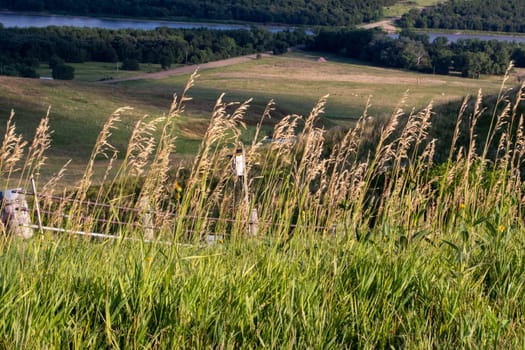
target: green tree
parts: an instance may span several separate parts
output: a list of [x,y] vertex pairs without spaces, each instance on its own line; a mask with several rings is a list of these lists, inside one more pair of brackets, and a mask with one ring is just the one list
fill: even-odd
[[173,58],[170,53],[166,53],[161,56],[159,61],[161,65],[161,68],[166,70],[170,68],[172,63],[173,63]]
[[52,75],[53,79],[64,80],[70,80],[74,79],[74,76],[75,70],[73,66],[62,64],[60,65],[56,65],[52,70]]
[[56,55],[52,55],[49,59],[49,68],[53,69],[55,67],[59,65],[63,65],[65,64],[64,60],[60,58],[60,57]]
[[123,70],[136,71],[140,69],[140,65],[137,59],[124,59],[122,63],[122,68]]
[[405,40],[401,40],[400,50],[398,54],[399,58],[400,66],[404,68],[415,70],[428,70],[430,67],[430,58],[428,53],[423,43],[409,39]]

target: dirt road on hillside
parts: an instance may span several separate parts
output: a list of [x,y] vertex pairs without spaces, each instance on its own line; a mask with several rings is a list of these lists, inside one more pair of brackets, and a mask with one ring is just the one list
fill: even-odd
[[[233,65],[257,59],[257,54],[250,55],[235,57],[201,64],[189,65],[184,66],[168,70],[161,71],[153,73],[140,74],[132,77],[122,78],[100,81],[101,84],[110,84],[119,82],[136,80],[155,79],[162,79],[173,76],[184,74],[192,74],[196,69],[202,70],[211,68],[215,68]],[[267,53],[258,54],[262,57],[272,56]]]
[[400,18],[390,18],[392,19],[388,19],[372,23],[371,23],[360,25],[358,27],[366,29],[370,29],[378,27],[380,27],[386,32],[391,34],[396,32],[397,28],[395,27],[394,22]]

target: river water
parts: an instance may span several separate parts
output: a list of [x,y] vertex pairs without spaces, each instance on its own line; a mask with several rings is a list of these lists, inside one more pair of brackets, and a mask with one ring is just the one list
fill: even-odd
[[[453,33],[446,33],[424,32],[417,32],[428,35],[430,42],[433,42],[436,38],[441,37],[447,38],[449,43],[454,42],[465,39],[477,39],[483,41],[487,41],[494,40],[508,42],[525,43],[525,36],[514,35],[490,34],[475,34]],[[400,36],[397,34],[389,34],[390,37],[394,38],[398,38]]]
[[[113,29],[134,29],[151,30],[160,27],[165,27],[185,29],[191,29],[204,28],[222,30],[249,29],[249,25],[203,23],[195,22],[187,22],[151,20],[116,19],[54,15],[28,14],[12,13],[14,12],[0,12],[0,22],[6,28],[12,28],[17,27],[21,28],[34,27],[61,26]],[[262,26],[271,31],[281,31],[290,28],[283,26]]]
[[[0,22],[5,28],[18,27],[22,28],[33,27],[66,26],[96,28],[113,29],[125,29],[130,28],[134,29],[151,30],[160,27],[165,27],[187,29],[206,28],[220,30],[249,29],[250,25],[232,24],[218,24],[210,23],[151,20],[116,19],[72,16],[34,14],[24,14],[9,12],[0,12]],[[446,37],[449,42],[454,42],[460,39],[477,39],[484,40],[513,41],[521,43],[525,43],[525,36],[500,35],[482,34],[465,34],[459,33],[455,34],[427,32],[431,42],[437,37]],[[284,26],[262,26],[273,32],[280,31],[293,28]]]
[[484,41],[492,40],[512,42],[525,43],[525,36],[502,35],[498,34],[497,35],[487,34],[466,34],[458,33],[454,34],[436,33],[429,32],[427,34],[431,42],[435,40],[438,37],[446,37],[449,42],[455,42],[461,39],[478,39]]

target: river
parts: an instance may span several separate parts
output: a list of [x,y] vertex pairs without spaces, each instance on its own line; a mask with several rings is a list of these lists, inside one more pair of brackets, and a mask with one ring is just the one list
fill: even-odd
[[449,42],[455,42],[461,39],[478,39],[484,41],[493,40],[511,42],[513,41],[519,43],[525,43],[525,36],[514,36],[510,34],[506,35],[500,34],[473,34],[453,33],[455,34],[447,33],[438,33],[428,32],[429,40],[432,42],[438,37],[446,37]]
[[[16,27],[23,28],[33,27],[64,26],[112,29],[126,29],[130,28],[134,29],[151,30],[160,27],[165,27],[185,29],[189,29],[204,28],[220,30],[250,29],[250,25],[234,24],[220,24],[210,23],[150,20],[119,19],[87,17],[37,14],[24,14],[12,12],[0,12],[0,22],[6,28],[12,28]],[[291,28],[284,26],[266,26],[262,26],[272,32],[285,30]]]
[[[419,32],[417,33],[425,34],[429,37],[429,41],[432,42],[439,37],[443,37],[447,38],[448,42],[455,42],[459,40],[468,39],[477,39],[483,41],[495,40],[500,41],[508,42],[525,43],[525,36],[513,35],[509,34],[505,35],[501,34],[482,34],[484,33],[476,34],[454,33],[447,33],[425,32]],[[389,36],[393,38],[397,38],[400,36],[397,34],[389,34]]]
[[[55,15],[35,14],[24,14],[12,12],[0,12],[0,23],[7,28],[18,27],[22,28],[33,27],[62,26],[114,29],[125,29],[129,28],[136,29],[151,30],[160,27],[165,27],[187,29],[206,28],[220,30],[249,29],[251,25],[233,24],[224,24],[193,22],[150,20],[118,19],[87,17]],[[426,32],[431,42],[437,37],[446,37],[449,42],[454,42],[460,39],[477,39],[484,40],[513,41],[521,43],[525,43],[525,36],[518,36],[498,34],[482,34],[444,33]],[[287,29],[293,29],[292,27],[282,26],[265,26],[263,27],[273,32],[281,31]]]

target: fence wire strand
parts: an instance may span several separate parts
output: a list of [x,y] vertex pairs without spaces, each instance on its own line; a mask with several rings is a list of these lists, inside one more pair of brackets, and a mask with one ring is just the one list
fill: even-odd
[[[156,215],[156,217],[171,218],[177,218],[177,214],[173,212],[156,211],[149,209],[142,209],[87,200],[82,200],[47,194],[24,191],[17,192],[28,196],[32,196],[40,201],[48,199],[52,201],[74,203],[90,207],[94,207],[110,209],[120,212],[130,212],[142,215]],[[317,225],[307,225],[289,224],[273,222],[267,220],[259,221],[256,222],[259,226],[281,228],[288,228],[292,230],[299,228],[310,229],[317,231],[322,231],[335,233],[336,225],[327,226]],[[145,225],[138,222],[127,222],[115,219],[96,218],[84,216],[79,216],[80,220],[88,220],[92,223],[97,223],[111,225],[115,225],[121,227],[139,227],[143,229],[156,230],[160,227],[153,225]],[[231,218],[191,215],[187,215],[182,218],[193,221],[202,220],[208,223],[218,222],[233,223],[237,223],[241,220]],[[50,216],[57,216],[65,219],[69,219],[70,215],[40,208],[40,212]],[[99,233],[94,232],[92,233],[77,231],[89,236],[104,238],[123,238],[119,236]],[[46,226],[44,229],[48,231],[61,232],[66,232],[67,230],[59,228],[55,228]],[[223,237],[228,235],[221,233],[211,232],[205,232],[205,235],[214,235]],[[185,230],[185,234],[193,234],[198,233],[202,237],[204,232],[198,232],[194,230]],[[244,223],[249,225],[255,223],[250,219],[246,219]],[[140,220],[142,216],[137,216],[136,219]],[[39,228],[35,225],[31,225],[32,228]]]

